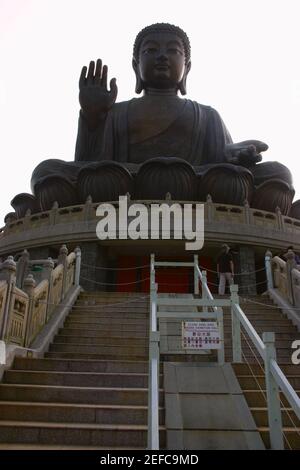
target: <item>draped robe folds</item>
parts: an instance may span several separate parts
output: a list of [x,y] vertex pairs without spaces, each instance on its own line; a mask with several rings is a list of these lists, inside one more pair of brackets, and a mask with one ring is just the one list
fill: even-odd
[[[218,163],[225,162],[224,149],[226,143],[232,143],[231,137],[218,113],[213,108],[199,104],[190,100],[185,100],[185,105],[183,111],[171,124],[168,128],[163,130],[157,136],[150,136],[148,140],[156,137],[156,143],[152,147],[152,157],[165,156],[176,156],[185,160],[194,166],[212,163]],[[121,163],[140,163],[133,160],[130,153],[134,153],[134,145],[129,144],[128,114],[130,101],[115,104],[107,116],[103,134],[97,129],[91,132],[83,118],[79,117],[79,125],[75,156],[75,161],[87,161],[114,160]],[[170,149],[166,149],[162,156],[159,141],[168,135],[171,147],[181,136],[173,131],[182,123],[183,131],[186,126],[190,126],[190,142],[182,146],[180,155],[170,155]]]
[[[221,118],[217,111],[212,108],[190,100],[185,100],[182,112],[177,115],[167,128],[163,129],[140,142],[130,143],[129,114],[130,104],[134,102],[137,98],[130,101],[116,103],[108,113],[103,127],[103,122],[95,129],[91,131],[80,112],[75,155],[75,161],[67,162],[56,159],[49,159],[44,161],[37,166],[32,174],[31,185],[33,193],[36,183],[40,183],[49,176],[56,175],[63,176],[76,184],[77,175],[81,168],[87,166],[92,162],[113,160],[122,164],[133,174],[137,172],[140,165],[144,161],[157,157],[176,157],[181,158],[193,166],[197,174],[201,175],[209,168],[218,164],[229,164],[224,151],[226,144],[232,143],[232,139]],[[249,168],[253,175],[255,184],[259,184],[270,178],[279,178],[292,185],[292,178],[288,169],[282,164],[275,162],[266,162]]]

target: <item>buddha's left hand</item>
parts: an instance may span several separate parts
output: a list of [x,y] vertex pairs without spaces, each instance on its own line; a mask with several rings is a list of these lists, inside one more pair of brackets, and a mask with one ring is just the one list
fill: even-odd
[[225,154],[228,161],[230,163],[243,166],[248,167],[252,166],[261,161],[262,159],[260,152],[268,150],[268,145],[263,142],[256,140],[248,140],[242,142],[230,144],[226,144],[225,149]]

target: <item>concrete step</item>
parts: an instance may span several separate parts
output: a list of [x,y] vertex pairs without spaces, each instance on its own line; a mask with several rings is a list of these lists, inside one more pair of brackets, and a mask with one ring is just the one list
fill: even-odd
[[134,340],[139,339],[149,341],[148,336],[148,331],[142,330],[143,331],[135,330],[127,330],[115,328],[116,329],[109,329],[109,324],[106,329],[100,329],[76,328],[61,328],[58,334],[64,336],[75,336],[79,337],[79,335],[84,337],[107,338],[111,335],[116,335],[121,338],[128,338]]
[[66,328],[76,328],[82,330],[86,329],[90,330],[91,329],[100,331],[110,329],[111,332],[116,331],[132,332],[133,331],[139,332],[148,333],[149,326],[148,324],[134,323],[133,324],[129,323],[118,323],[118,322],[110,324],[107,320],[107,322],[92,321],[94,322],[89,321],[81,320],[83,321],[72,320],[66,319],[64,326]]
[[77,301],[73,308],[75,310],[90,308],[94,309],[100,309],[98,310],[109,308],[107,309],[112,309],[116,311],[118,310],[122,311],[122,310],[126,311],[145,310],[149,309],[149,301],[145,302],[141,302],[129,300],[123,300],[125,301],[119,300],[113,301],[109,300],[105,301],[91,300],[85,300],[83,301]]
[[126,312],[121,312],[119,309],[115,311],[110,311],[102,310],[98,311],[93,309],[80,311],[74,310],[68,315],[75,318],[80,317],[89,317],[102,318],[110,318],[110,317],[122,319],[125,318],[135,319],[139,320],[141,319],[146,321],[149,317],[149,312],[145,310],[145,311],[138,313],[134,311]]
[[[284,446],[286,450],[300,450],[300,427],[296,428],[292,427],[285,427],[287,428],[283,428],[284,440]],[[269,427],[259,427],[258,430],[264,442],[266,449],[270,449]]]
[[[236,363],[232,364],[235,372],[237,376],[244,375],[260,375],[264,369],[265,368],[260,365],[256,364],[251,364],[251,370],[250,367],[245,363]],[[289,364],[283,364],[279,363],[280,367],[286,376],[287,375],[295,375],[299,374],[299,366],[295,365],[294,365],[289,362]]]
[[[141,447],[146,447],[147,443],[147,427],[144,425],[114,425],[74,423],[62,423],[11,421],[0,421],[0,442],[8,442],[34,444],[35,443],[43,444],[60,445],[111,446],[116,447],[120,446]],[[161,438],[163,447],[165,443],[165,431],[162,427]]]
[[[276,326],[282,326],[282,327],[286,326],[290,326],[292,325],[291,321],[285,318],[281,317],[275,318],[272,320],[265,320],[263,316],[258,316],[258,318],[254,318],[250,316],[247,315],[248,319],[256,329],[256,327],[268,327],[268,329],[271,327]],[[228,326],[231,325],[231,321],[229,318],[225,318],[224,321],[224,325]],[[264,330],[264,331],[268,331],[268,330]]]
[[[148,388],[148,374],[104,373],[78,372],[39,371],[9,370],[5,372],[3,383],[18,384],[26,384],[49,385],[61,386],[84,387],[96,387],[139,388]],[[162,375],[161,377],[161,385],[162,383]]]
[[121,361],[111,360],[85,360],[49,359],[45,358],[41,359],[21,358],[16,357],[12,369],[23,370],[58,371],[80,372],[111,373],[148,373],[148,361],[127,361],[119,360]]
[[[36,403],[8,401],[0,401],[0,412],[1,420],[30,421],[80,423],[117,424],[147,424],[147,406],[103,405],[78,404],[58,403]],[[160,423],[164,424],[164,410],[160,407]]]
[[117,306],[112,308],[111,304],[106,306],[104,305],[90,305],[80,306],[76,304],[71,311],[72,314],[85,314],[89,313],[102,314],[108,314],[110,313],[116,315],[130,315],[143,317],[149,315],[149,306],[140,306],[120,307]]
[[108,354],[115,355],[116,358],[124,355],[138,357],[143,357],[148,356],[149,351],[149,347],[137,347],[129,345],[105,345],[101,344],[79,345],[75,343],[51,343],[49,350],[51,352],[69,352],[76,351],[79,353],[85,353]]
[[[250,410],[254,419],[256,424],[260,427],[267,427],[268,425],[268,415],[267,408],[265,407],[251,407]],[[293,427],[295,423],[296,427],[300,427],[300,421],[297,417],[295,413],[291,408],[288,408],[284,410],[283,409],[281,414],[282,418],[283,426],[288,427]]]
[[[45,353],[45,358],[53,358],[68,359],[91,360],[95,360],[95,361],[99,360],[112,361],[117,359],[116,354],[92,353],[81,353],[77,352],[75,347],[74,351],[66,352],[49,352]],[[135,355],[130,354],[130,355],[123,354],[119,356],[120,360],[125,361],[144,361],[148,360],[148,355],[143,356]]]
[[[265,376],[263,375],[239,375],[238,380],[242,388],[242,389],[253,390],[259,390],[260,388],[265,389]],[[288,378],[287,379],[294,389],[299,389],[300,391],[300,374],[296,375],[291,375],[285,376]]]
[[[285,320],[290,321],[290,320],[283,316],[281,312],[267,313],[264,311],[260,312],[262,313],[254,312],[249,312],[245,311],[244,313],[245,313],[247,317],[251,322],[257,320],[262,320],[266,322],[269,322],[274,320],[277,321],[281,321]],[[226,319],[230,316],[225,315],[225,319]]]
[[[285,358],[289,358],[290,363],[291,361],[291,350],[290,348],[286,348],[276,347],[277,355],[277,361],[280,362],[280,360]],[[255,347],[249,342],[253,351],[253,353],[249,347],[244,347],[243,346],[242,351],[246,356],[255,357],[254,354],[259,358],[260,358],[259,354]],[[232,356],[232,349],[229,345],[225,345],[225,352],[231,356]]]
[[133,344],[140,347],[149,347],[149,338],[138,337],[140,338],[129,337],[125,335],[121,336],[99,336],[101,337],[83,335],[79,336],[73,335],[74,336],[58,334],[54,339],[53,343],[65,343],[82,344],[111,345],[109,344],[118,345],[123,345],[125,346],[129,344]]
[[[264,331],[268,331],[266,329],[267,326],[268,330],[270,330],[276,334],[276,336],[279,334],[283,334],[294,335],[296,340],[297,339],[297,335],[300,336],[299,333],[296,328],[290,323],[289,325],[285,326],[276,325],[267,323],[265,326],[258,326],[260,327],[255,326],[256,331],[257,331],[261,336]],[[227,324],[224,329],[224,332],[228,332],[228,335],[231,331],[231,326]]]
[[[277,350],[280,349],[285,349],[290,351],[290,355],[292,351],[291,346],[291,345],[294,340],[295,339],[289,340],[285,340],[278,338],[275,341],[275,346]],[[245,346],[246,348],[248,343],[253,347],[249,338],[247,336],[247,340],[242,337],[241,343],[243,348],[243,350]],[[232,340],[231,337],[225,336],[225,347],[229,346],[230,348],[232,344]]]
[[[250,407],[266,407],[266,399],[265,401],[266,394],[266,390],[262,388],[262,391],[254,390],[250,390],[244,389],[243,391],[245,398],[247,402]],[[282,407],[288,407],[290,406],[282,392],[280,392],[280,399],[282,403]],[[299,397],[300,395],[300,390],[298,389],[299,390],[295,390]]]
[[[144,388],[137,388],[87,387],[54,386],[44,385],[22,384],[10,384],[0,383],[0,402],[5,400],[12,401],[41,402],[73,403],[119,405],[147,405],[148,395],[148,389]],[[163,406],[163,394],[160,390],[160,406]]]
[[149,324],[149,320],[146,318],[141,318],[137,319],[133,318],[126,318],[124,315],[124,318],[114,318],[113,316],[103,317],[90,316],[86,315],[86,316],[75,315],[70,314],[66,319],[66,323],[72,322],[83,323],[94,323],[100,325],[106,324],[113,325],[125,324],[128,325],[135,325],[144,326],[144,328],[148,328]]

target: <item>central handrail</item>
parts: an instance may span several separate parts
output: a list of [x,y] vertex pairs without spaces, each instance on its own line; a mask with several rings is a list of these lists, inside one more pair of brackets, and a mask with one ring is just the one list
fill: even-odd
[[[158,286],[155,281],[155,266],[175,267],[179,266],[194,267],[195,283],[195,293],[199,292],[199,285],[196,289],[196,278],[198,279],[195,262],[184,263],[180,262],[160,262],[155,261],[154,255],[151,255],[150,270],[150,321],[149,344],[149,379],[148,402],[148,449],[159,450],[159,349],[160,336],[157,323],[158,318],[174,318],[178,320],[188,318],[194,320],[201,318],[218,320],[220,329],[221,349],[218,349],[218,363],[224,364],[224,345],[223,314],[222,307],[231,305],[230,300],[226,299],[213,299],[206,282],[206,287],[203,292],[202,299],[195,298],[191,299],[186,298],[182,299],[178,298],[158,297]],[[159,307],[168,306],[183,307],[183,311],[187,306],[196,308],[191,312],[181,311],[157,311]],[[201,272],[197,264],[197,270],[202,280],[206,279],[206,274]],[[198,311],[198,307],[207,308],[212,308],[213,312],[203,311]]]

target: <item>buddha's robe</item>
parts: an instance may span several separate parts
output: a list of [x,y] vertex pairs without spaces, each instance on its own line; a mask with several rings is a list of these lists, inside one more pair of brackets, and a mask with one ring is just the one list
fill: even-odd
[[[91,131],[80,113],[74,163],[54,159],[46,160],[37,166],[33,173],[31,183],[33,191],[36,183],[48,176],[54,174],[66,177],[75,183],[79,170],[91,162],[106,160],[113,160],[123,164],[135,175],[141,163],[155,157],[178,157],[190,163],[195,169],[197,174],[202,174],[209,168],[217,164],[228,164],[225,149],[226,144],[232,143],[232,139],[221,118],[217,111],[212,108],[190,100],[178,100],[181,107],[177,109],[161,124],[159,115],[154,117],[158,124],[153,128],[144,124],[147,119],[146,113],[142,116],[140,125],[145,127],[144,136],[132,137],[135,126],[132,109],[140,98],[128,101],[116,103],[108,113],[103,128],[103,124]],[[254,177],[254,183],[257,185],[271,178],[278,178],[292,185],[291,174],[285,166],[276,162],[267,162],[249,167]],[[166,115],[168,116],[168,104],[166,103]]]

